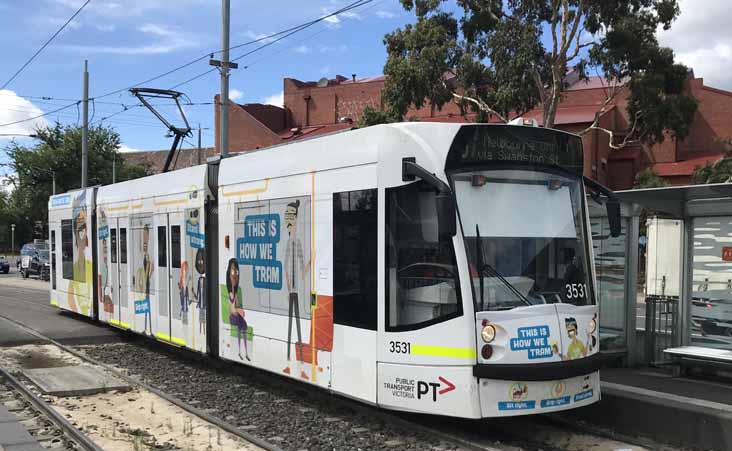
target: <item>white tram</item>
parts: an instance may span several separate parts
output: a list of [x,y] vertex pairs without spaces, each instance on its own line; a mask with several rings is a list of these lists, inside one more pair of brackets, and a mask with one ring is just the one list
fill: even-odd
[[[384,408],[474,418],[540,413],[581,407],[599,400],[598,310],[583,180],[583,155],[580,137],[558,131],[524,126],[406,123],[370,127],[280,146],[123,183],[55,195],[48,201],[52,261],[51,304],[174,345],[293,378]],[[599,185],[586,181],[595,191],[613,196]],[[615,219],[617,204],[608,200],[608,210]]]

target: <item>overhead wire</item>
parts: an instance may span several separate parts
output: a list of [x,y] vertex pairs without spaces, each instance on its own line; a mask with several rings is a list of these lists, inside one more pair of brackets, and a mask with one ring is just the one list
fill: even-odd
[[89,4],[91,0],[86,0],[76,11],[54,34],[31,56],[0,88],[0,91],[4,89],[27,67],[49,44],[55,39],[78,14]]

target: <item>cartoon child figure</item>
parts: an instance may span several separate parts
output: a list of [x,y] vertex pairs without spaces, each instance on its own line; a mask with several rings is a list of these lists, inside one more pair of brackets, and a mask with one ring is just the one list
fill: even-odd
[[75,255],[76,259],[73,264],[73,282],[69,285],[68,300],[69,308],[73,311],[80,312],[86,316],[89,306],[88,300],[91,294],[87,290],[87,279],[90,283],[92,279],[92,268],[90,263],[86,259],[86,250],[88,246],[87,226],[86,222],[87,218],[85,199],[85,191],[74,201],[72,213],[73,238],[75,247]]
[[[296,346],[298,346],[299,352],[302,357],[302,342],[299,307],[299,291],[304,284],[310,261],[305,262],[302,245],[297,235],[297,223],[300,201],[296,201],[288,204],[284,216],[285,225],[288,232],[288,238],[285,256],[285,281],[287,286],[289,303],[288,318],[287,366],[282,370],[286,374],[290,374],[291,346],[293,315],[296,323],[297,339]],[[301,378],[307,380],[307,373],[301,369]]]
[[142,274],[142,286],[145,297],[141,304],[141,306],[145,316],[145,325],[144,332],[146,333],[148,329],[148,320],[150,323],[150,332],[152,335],[152,329],[150,297],[150,281],[153,270],[153,265],[149,253],[149,248],[150,230],[149,225],[145,224],[143,230],[142,251],[143,255]]
[[100,216],[98,234],[101,242],[102,262],[99,271],[98,297],[103,306],[103,310],[107,315],[108,322],[114,312],[114,305],[112,299],[113,288],[109,282],[109,260],[108,239],[109,229],[105,213],[102,209]]
[[205,334],[206,311],[205,294],[205,252],[203,248],[199,248],[196,253],[195,262],[195,268],[198,274],[198,277],[195,290],[193,292],[193,299],[199,311],[199,330],[201,334]]
[[[578,326],[576,319],[572,317],[565,318],[565,323],[568,337],[571,339],[565,355],[560,352],[556,343],[552,345],[552,349],[553,353],[561,357],[562,360],[571,360],[581,358],[586,356],[588,351],[586,346],[577,338]],[[591,338],[591,334],[588,332],[588,342]]]
[[180,308],[180,314],[181,320],[185,323],[187,323],[188,309],[189,301],[188,274],[188,264],[186,260],[181,263],[180,275],[178,283],[179,292]]
[[237,328],[238,354],[239,358],[243,360],[241,353],[241,349],[242,335],[244,335],[244,343],[245,357],[247,361],[252,361],[248,355],[247,335],[248,329],[248,325],[245,319],[245,312],[243,308],[243,302],[242,291],[239,285],[239,274],[240,274],[238,262],[235,258],[231,258],[228,263],[226,278],[227,297],[229,304],[229,323]]

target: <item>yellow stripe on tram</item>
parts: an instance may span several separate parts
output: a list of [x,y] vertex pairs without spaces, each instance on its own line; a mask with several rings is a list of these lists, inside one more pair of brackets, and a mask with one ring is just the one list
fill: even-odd
[[129,323],[126,323],[118,320],[112,319],[110,319],[110,323],[111,325],[125,329],[130,329],[130,327]]
[[185,342],[183,339],[170,336],[159,332],[155,334],[155,337],[161,340],[175,344],[181,346],[185,346]]
[[59,303],[57,301],[53,300],[51,300],[50,303],[50,305],[57,307],[59,307]]
[[475,348],[458,348],[411,344],[411,354],[416,355],[423,355],[437,357],[459,358],[468,359],[475,359],[477,356]]

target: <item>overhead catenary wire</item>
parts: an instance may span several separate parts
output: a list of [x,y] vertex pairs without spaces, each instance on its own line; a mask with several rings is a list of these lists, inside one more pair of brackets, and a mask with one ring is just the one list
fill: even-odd
[[43,113],[32,117],[14,121],[6,123],[0,124],[0,127],[3,127],[13,125],[30,121],[54,114],[61,111],[68,109],[78,104],[82,101],[77,101],[72,103],[71,103],[54,110]]
[[76,11],[54,34],[31,56],[0,88],[1,91],[6,88],[28,65],[51,43],[82,10],[89,4],[91,0],[86,0]]

